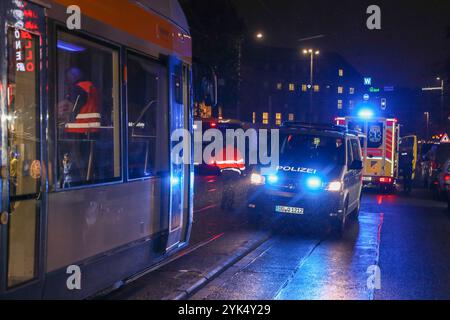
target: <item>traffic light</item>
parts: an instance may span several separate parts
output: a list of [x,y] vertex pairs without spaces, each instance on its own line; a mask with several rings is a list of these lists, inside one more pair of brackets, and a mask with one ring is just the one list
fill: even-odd
[[387,101],[384,97],[382,100],[381,98],[381,108],[383,111],[386,110],[387,106]]

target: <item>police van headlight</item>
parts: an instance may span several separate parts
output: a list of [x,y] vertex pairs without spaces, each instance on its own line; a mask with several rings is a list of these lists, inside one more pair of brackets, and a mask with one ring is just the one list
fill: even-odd
[[333,181],[327,185],[326,190],[332,192],[338,192],[342,191],[343,183],[339,181]]
[[313,177],[309,177],[306,181],[306,185],[308,188],[309,189],[315,191],[319,190],[323,187],[323,183],[321,178],[316,176],[311,176]]
[[265,177],[260,174],[256,173],[253,173],[250,178],[252,186],[253,185],[261,185],[265,184]]

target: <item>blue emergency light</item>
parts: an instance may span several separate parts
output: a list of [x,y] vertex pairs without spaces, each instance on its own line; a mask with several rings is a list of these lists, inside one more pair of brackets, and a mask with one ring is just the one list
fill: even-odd
[[271,184],[275,184],[277,183],[279,179],[277,175],[270,175],[269,177],[268,175],[267,181]]
[[361,109],[358,113],[358,116],[361,118],[366,119],[370,119],[374,117],[374,114],[373,110],[367,108],[363,108],[365,109]]

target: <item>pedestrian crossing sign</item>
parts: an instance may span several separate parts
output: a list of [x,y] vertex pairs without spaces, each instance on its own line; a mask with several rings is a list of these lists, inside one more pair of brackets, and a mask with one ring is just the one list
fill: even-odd
[[442,138],[440,142],[443,143],[450,143],[450,139],[448,135],[449,134],[445,134]]

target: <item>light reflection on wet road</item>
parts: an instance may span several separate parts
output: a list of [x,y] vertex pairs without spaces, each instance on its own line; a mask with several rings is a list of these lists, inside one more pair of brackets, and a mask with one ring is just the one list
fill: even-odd
[[[400,299],[450,299],[450,220],[443,203],[434,200],[430,192],[416,189],[411,196],[398,195],[380,195],[374,192],[364,193],[359,221],[350,221],[344,239],[338,239],[328,234],[326,230],[305,224],[293,218],[261,229],[248,226],[244,205],[248,180],[242,179],[234,184],[239,208],[232,212],[221,210],[220,203],[223,187],[220,177],[205,176],[196,178],[196,196],[193,232],[189,248],[182,252],[179,259],[125,287],[111,295],[109,299],[162,299],[176,296],[244,247],[272,233],[271,238],[226,270],[190,298],[194,300],[210,299],[215,300],[320,300],[335,299],[339,300]],[[381,289],[374,290],[367,287],[369,277],[368,268],[377,265],[380,269]]]
[[[445,213],[444,204],[433,200],[431,194],[422,190],[416,190],[412,196],[392,195],[379,195],[369,192],[364,198],[359,222],[351,222],[344,239],[336,239],[324,233],[310,235],[300,226],[290,223],[290,228],[275,232],[274,236],[263,252],[256,252],[230,271],[225,273],[191,298],[195,299],[244,300],[270,299],[291,300],[358,300],[381,299],[449,299],[450,295],[448,291],[450,276],[450,260],[447,249],[450,243],[450,220]],[[367,273],[369,266],[380,266],[381,289],[368,288],[367,282],[371,274]],[[425,254],[423,244],[433,251]],[[432,257],[433,261],[426,261]],[[410,288],[423,288],[414,290]]]

